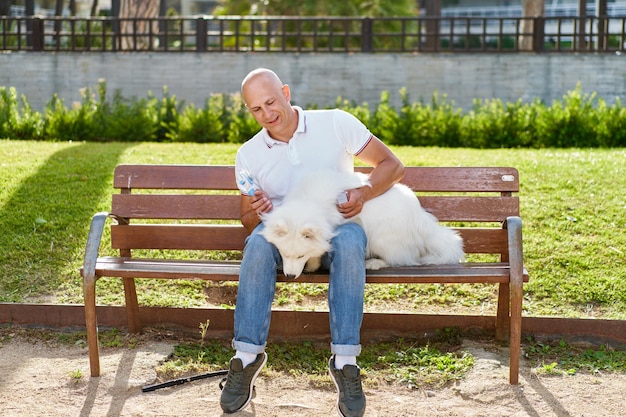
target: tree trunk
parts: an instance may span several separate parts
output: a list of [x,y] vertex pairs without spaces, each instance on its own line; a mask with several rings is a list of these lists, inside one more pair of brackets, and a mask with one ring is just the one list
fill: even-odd
[[[522,21],[520,30],[521,34],[519,38],[519,46],[520,50],[529,51],[533,51],[533,34],[536,33],[535,22],[531,18],[540,16],[544,16],[544,10],[545,0],[522,0],[523,14],[524,20]],[[542,29],[540,33],[544,33]],[[543,39],[540,40],[543,44]]]
[[12,1],[10,0],[0,0],[0,16],[8,16],[10,13],[10,8]]
[[98,0],[93,0],[92,3],[92,5],[90,11],[90,16],[93,17],[97,16],[98,12]]
[[[121,50],[147,50],[152,48],[151,42],[157,41],[158,26],[155,21],[146,20],[158,17],[159,7],[159,0],[122,0],[120,10],[119,17],[124,20],[120,20],[121,44]],[[148,36],[150,34],[154,35],[152,37]]]

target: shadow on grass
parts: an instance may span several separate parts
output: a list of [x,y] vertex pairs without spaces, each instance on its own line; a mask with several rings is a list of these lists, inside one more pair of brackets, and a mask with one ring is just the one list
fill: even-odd
[[136,144],[120,143],[79,143],[65,148],[51,155],[32,176],[25,178],[0,211],[0,302],[23,302],[29,297],[43,296],[56,290],[61,286],[79,284],[80,280],[78,269],[81,264],[91,216],[96,212],[110,209],[110,196],[112,189],[113,171],[123,153]]

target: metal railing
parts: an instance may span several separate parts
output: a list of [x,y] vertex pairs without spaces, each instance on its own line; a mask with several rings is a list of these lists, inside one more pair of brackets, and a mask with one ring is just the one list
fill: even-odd
[[275,17],[235,16],[168,17],[144,19],[57,17],[17,17],[1,16],[0,21],[0,51],[51,51],[94,52],[136,51],[159,52],[315,52],[319,53],[442,52],[626,52],[626,17],[593,16],[575,17],[570,16],[525,18],[521,17],[387,17],[383,18],[353,17]]

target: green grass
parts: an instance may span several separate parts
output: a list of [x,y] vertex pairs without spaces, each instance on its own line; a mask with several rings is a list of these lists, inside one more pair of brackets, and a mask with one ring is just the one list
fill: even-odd
[[[468,352],[446,343],[436,342],[432,344],[401,339],[393,342],[365,344],[359,358],[359,365],[363,371],[365,383],[371,385],[392,382],[411,387],[440,387],[451,381],[461,380],[474,364],[474,357]],[[306,379],[313,385],[328,386],[328,361],[330,350],[327,343],[305,341],[296,343],[280,342],[267,345],[268,363],[264,372],[271,374],[287,374],[292,377]],[[209,341],[208,343],[186,342],[175,346],[172,354],[158,367],[157,372],[161,379],[173,378],[181,374],[196,373],[228,368],[229,361],[232,356],[232,349],[226,341]]]
[[[458,166],[515,166],[521,171],[521,213],[524,224],[525,262],[532,278],[525,288],[524,314],[531,316],[587,317],[626,319],[626,165],[626,149],[507,149],[493,150],[393,147],[406,165]],[[60,143],[1,140],[0,149],[0,302],[51,302],[82,303],[81,284],[78,272],[82,259],[90,219],[95,211],[109,210],[113,168],[122,163],[233,164],[238,144]],[[423,285],[411,287],[391,286],[370,287],[366,296],[367,308],[393,310],[398,298],[415,311],[493,311],[496,290],[489,286],[463,286]],[[180,285],[151,280],[139,280],[140,303],[148,305],[202,306],[206,304],[205,294],[207,283],[195,282]],[[299,290],[287,289],[277,292],[277,303],[299,302],[304,306],[309,301],[326,304],[317,286],[303,286]],[[120,282],[114,279],[99,281],[99,303],[122,304],[123,298]]]
[[523,354],[537,373],[555,375],[573,375],[577,373],[622,372],[626,372],[626,351],[613,348],[607,345],[594,346],[570,344],[563,340],[556,342],[543,342],[528,338]]

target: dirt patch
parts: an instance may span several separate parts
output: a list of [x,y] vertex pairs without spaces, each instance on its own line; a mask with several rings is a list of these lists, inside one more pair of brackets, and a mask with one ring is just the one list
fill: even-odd
[[[173,339],[154,339],[140,343],[136,348],[106,348],[101,351],[102,377],[90,378],[87,349],[81,346],[52,346],[46,342],[15,336],[4,340],[0,349],[0,402],[3,416],[142,416],[220,416],[218,378],[207,379],[143,394],[141,388],[156,381],[155,367],[171,353],[177,341]],[[464,380],[440,389],[417,390],[391,385],[365,387],[367,398],[367,416],[416,416],[443,417],[460,416],[615,417],[626,415],[626,374],[579,374],[572,376],[539,376],[522,361],[520,384],[515,386],[508,385],[508,350],[488,343],[465,340],[462,347],[476,357],[476,364]],[[335,394],[330,381],[327,388],[313,388],[305,381],[288,377],[272,378],[262,372],[256,384],[256,396],[247,408],[232,416],[296,416],[311,417],[335,415]]]

